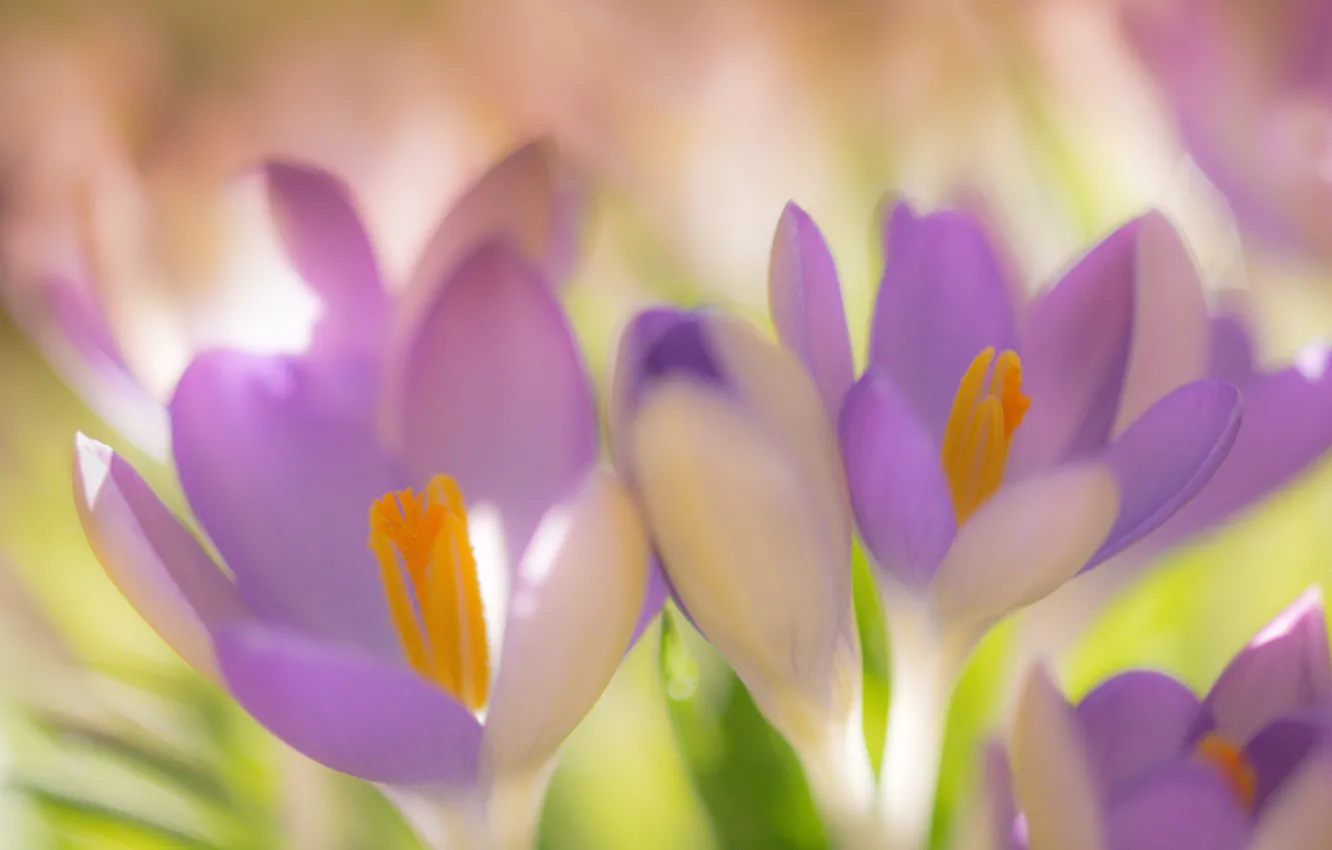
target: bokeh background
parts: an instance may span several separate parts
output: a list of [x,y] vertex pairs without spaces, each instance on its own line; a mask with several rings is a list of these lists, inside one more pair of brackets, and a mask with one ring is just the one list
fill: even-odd
[[[89,0],[0,0],[0,608],[0,848],[416,848],[414,838],[377,792],[287,751],[179,662],[119,597],[85,546],[69,492],[73,431],[125,445],[161,424],[100,405],[53,331],[46,281],[59,274],[93,287],[134,370],[163,397],[193,350],[225,342],[273,351],[302,344],[313,314],[243,174],[266,156],[304,159],[335,171],[353,187],[389,274],[402,278],[442,211],[487,165],[526,139],[550,135],[589,185],[592,217],[568,302],[596,377],[605,385],[617,330],[632,311],[655,300],[725,303],[765,322],[767,250],[783,204],[794,198],[820,222],[839,264],[857,347],[862,349],[880,263],[874,221],[884,195],[902,192],[925,206],[962,205],[985,217],[1028,286],[1040,287],[1093,240],[1147,208],[1161,208],[1184,235],[1210,289],[1246,299],[1258,327],[1261,358],[1280,363],[1332,329],[1332,272],[1317,252],[1258,237],[1198,165],[1168,82],[1142,49],[1143,26],[1211,6],[1234,32],[1293,38],[1285,8],[1314,2],[1255,4],[1166,0]],[[813,848],[826,846],[798,769],[714,653],[670,617],[631,656],[594,712],[569,742],[544,813],[543,848]],[[1320,464],[1294,486],[1190,548],[1174,553],[1104,605],[1085,636],[1056,661],[1074,693],[1129,665],[1159,666],[1202,688],[1249,635],[1306,586],[1332,576],[1332,469]],[[975,847],[977,745],[1002,720],[1023,624],[1001,627],[982,645],[959,690],[951,719],[935,836],[937,847]],[[883,653],[867,651],[867,721],[876,753],[889,686]],[[863,561],[857,562],[864,630],[882,632]],[[132,456],[181,505],[171,470],[146,453]],[[1237,87],[1218,102],[1244,122],[1247,92]]]

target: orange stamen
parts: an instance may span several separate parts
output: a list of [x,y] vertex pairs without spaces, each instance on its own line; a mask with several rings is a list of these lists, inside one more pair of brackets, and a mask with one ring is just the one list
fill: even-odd
[[1002,483],[1012,437],[1030,405],[1030,399],[1021,391],[1021,364],[1017,354],[1009,349],[995,357],[995,349],[987,347],[974,359],[960,382],[945,429],[941,453],[942,466],[951,491],[957,521],[961,525]]
[[445,689],[471,710],[480,710],[488,703],[489,679],[488,646],[476,564],[468,535],[466,509],[455,481],[443,475],[433,478],[423,493],[407,490],[391,492],[372,503],[369,513],[370,535],[368,543],[378,561],[392,619],[399,634],[407,660],[416,671]]
[[1243,753],[1242,748],[1225,738],[1214,733],[1207,733],[1196,746],[1196,754],[1200,759],[1218,770],[1228,783],[1246,809],[1252,809],[1256,797],[1257,781],[1255,770]]

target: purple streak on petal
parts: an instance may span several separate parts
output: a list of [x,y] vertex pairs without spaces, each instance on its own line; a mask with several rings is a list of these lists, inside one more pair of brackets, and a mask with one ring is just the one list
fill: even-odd
[[597,457],[599,432],[593,391],[578,345],[557,299],[542,277],[505,243],[491,241],[463,260],[435,303],[423,313],[417,334],[407,342],[403,363],[400,406],[392,414],[398,418],[403,452],[413,478],[422,483],[440,472],[454,477],[469,503],[490,502],[500,508],[514,565],[536,524],[551,506],[571,495]]
[[369,239],[344,184],[330,174],[309,166],[277,162],[266,165],[268,195],[276,226],[296,269],[323,301],[325,311],[316,330],[315,345],[351,346],[360,350],[378,351],[383,342],[389,315],[389,301]]
[[107,446],[80,435],[76,439],[75,476],[75,499],[80,519],[93,552],[111,580],[142,617],[182,658],[206,674],[216,678],[216,664],[211,644],[211,633],[225,624],[251,618],[234,585],[127,461]]
[[1158,771],[1126,788],[1110,801],[1108,823],[1108,850],[1243,850],[1248,840],[1249,826],[1247,818],[1224,779],[1206,766],[1185,761]]
[[794,203],[788,203],[779,222],[771,251],[769,273],[769,308],[780,340],[800,357],[813,377],[831,421],[837,420],[843,397],[855,379],[851,345],[839,282],[833,259],[817,227],[810,217]]
[[1032,302],[1021,336],[1023,384],[1032,404],[1015,437],[1014,460],[1025,468],[1042,468],[1064,460],[1086,458],[1102,450],[1110,436],[1123,392],[1133,329],[1139,220],[1134,220],[1104,239],[1064,275],[1056,286]]
[[1205,486],[1230,450],[1240,426],[1242,406],[1240,393],[1233,385],[1213,380],[1199,380],[1183,386],[1163,397],[1132,424],[1104,453],[1119,481],[1121,492],[1120,514],[1105,543],[1084,569],[1091,569],[1158,528]]
[[854,385],[846,397],[839,423],[839,434],[852,507],[862,535],[877,564],[912,587],[926,587],[958,532],[954,509],[939,457],[939,448],[914,411],[910,401],[873,368]]
[[1026,844],[1019,830],[1019,814],[1013,784],[1012,769],[1006,752],[1002,744],[993,741],[985,748],[984,773],[984,788],[990,816],[991,845],[994,850],[1025,850]]
[[469,785],[476,780],[481,728],[471,713],[439,688],[405,667],[389,664],[348,647],[257,626],[235,626],[218,633],[217,648],[226,683],[241,706],[277,737],[303,754],[331,768],[372,781],[399,784]]
[[118,370],[130,380],[131,374],[107,320],[101,301],[90,287],[63,276],[52,276],[43,282],[48,307],[65,340],[75,348],[83,358],[91,363],[100,363]]
[[1258,372],[1238,385],[1244,399],[1244,419],[1230,453],[1205,488],[1164,527],[1144,544],[1155,552],[1223,522],[1292,480],[1332,448],[1332,370],[1324,371],[1324,352],[1312,350],[1307,363],[1271,373]]
[[1263,728],[1245,747],[1245,755],[1256,776],[1255,812],[1261,813],[1273,796],[1309,755],[1332,740],[1332,717],[1288,717],[1279,719]]
[[235,576],[242,596],[262,619],[311,631],[323,637],[360,643],[372,651],[395,657],[401,654],[373,557],[367,545],[369,507],[373,500],[405,484],[377,443],[371,422],[332,416],[322,405],[308,368],[299,360],[216,350],[197,357],[183,375],[171,403],[174,453],[181,484],[197,518]]
[[656,620],[661,613],[666,600],[671,594],[667,578],[658,558],[653,557],[650,565],[643,605],[630,642],[630,650],[634,647],[641,636]]
[[886,262],[872,320],[869,360],[906,395],[931,433],[940,440],[961,378],[975,357],[989,345],[1000,351],[1016,346],[1013,309],[1001,266],[981,225],[957,212],[941,212],[919,217],[905,204],[900,202],[891,212],[884,234]]
[[1320,591],[1313,588],[1270,622],[1230,663],[1215,682],[1205,702],[1216,718],[1218,732],[1233,740],[1244,741],[1277,717],[1303,709],[1332,704],[1332,658]]
[[1256,370],[1252,339],[1245,321],[1241,316],[1231,313],[1211,317],[1210,323],[1210,344],[1208,376],[1214,378],[1228,381],[1242,387]]
[[1086,740],[1088,756],[1102,789],[1107,792],[1124,782],[1133,780],[1161,764],[1174,760],[1184,751],[1200,711],[1200,700],[1187,687],[1171,677],[1153,671],[1133,671],[1108,679],[1086,696],[1077,708],[1077,715]]

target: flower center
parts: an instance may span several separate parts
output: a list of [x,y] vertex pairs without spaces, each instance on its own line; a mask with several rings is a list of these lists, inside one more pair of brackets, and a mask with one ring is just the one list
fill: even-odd
[[987,499],[997,490],[1002,482],[1012,437],[1030,404],[1030,398],[1021,391],[1021,361],[1013,350],[1005,350],[996,358],[994,348],[986,347],[972,362],[960,382],[944,432],[941,455],[943,469],[950,488],[958,524],[962,524]]
[[486,706],[490,684],[486,630],[475,560],[468,534],[466,513],[460,491],[451,477],[436,475],[421,494],[409,489],[388,493],[371,504],[369,546],[377,558],[392,618],[408,660],[415,670],[446,690],[474,712]]
[[1203,761],[1220,772],[1245,807],[1251,809],[1256,797],[1257,783],[1255,770],[1244,754],[1242,748],[1225,738],[1214,733],[1209,733],[1199,741],[1196,747],[1196,755]]

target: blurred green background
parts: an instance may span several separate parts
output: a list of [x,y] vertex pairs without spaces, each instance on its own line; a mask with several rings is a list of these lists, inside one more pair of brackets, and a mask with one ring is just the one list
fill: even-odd
[[[879,261],[872,216],[886,191],[972,206],[1010,240],[1013,265],[1036,287],[1092,240],[1147,206],[1163,207],[1184,233],[1210,285],[1248,289],[1265,358],[1278,362],[1332,327],[1332,280],[1245,250],[1223,206],[1182,155],[1150,87],[1117,39],[1112,2],[819,4],[707,3],[334,3],[8,2],[0,3],[0,288],[10,309],[0,337],[0,848],[415,848],[397,813],[370,786],[330,773],[280,746],[175,658],[120,597],[87,551],[69,495],[73,432],[128,446],[59,379],[39,352],[32,283],[46,262],[77,257],[94,278],[135,365],[163,392],[189,349],[257,330],[245,311],[275,303],[266,277],[230,261],[250,237],[229,188],[230,176],[269,151],[313,159],[342,173],[357,192],[390,271],[401,274],[447,201],[496,154],[535,133],[552,133],[593,181],[593,222],[568,302],[598,381],[607,382],[615,335],[628,313],[650,300],[721,301],[763,321],[767,245],[783,202],[796,197],[824,226],[842,272],[855,340],[862,349]],[[670,615],[633,652],[600,704],[567,744],[544,813],[541,844],[550,848],[814,848],[827,846],[797,766],[724,665],[679,616]],[[1307,586],[1332,576],[1332,469],[1323,464],[1287,491],[1163,562],[1109,604],[1059,666],[1075,695],[1126,666],[1157,666],[1202,689],[1252,633]],[[1020,623],[1006,623],[983,643],[958,690],[951,717],[935,834],[936,846],[975,846],[977,744],[992,734],[1008,700]],[[863,556],[857,555],[857,591],[866,649],[866,725],[876,754],[890,689],[880,619]],[[154,484],[182,504],[170,470],[130,453]],[[284,328],[263,326],[261,345],[280,345]]]

